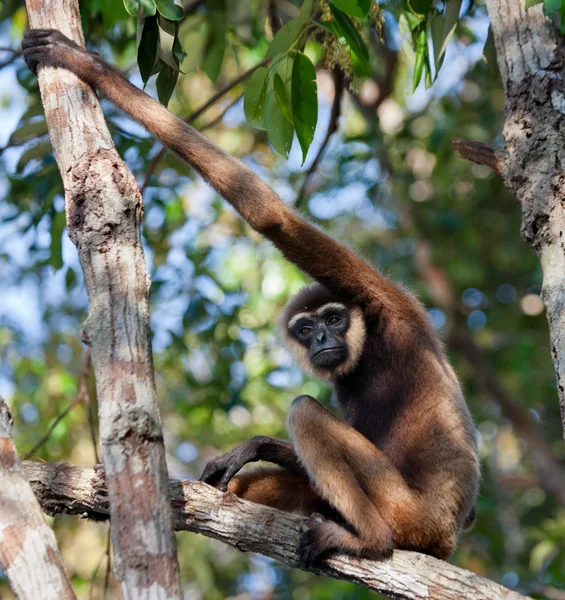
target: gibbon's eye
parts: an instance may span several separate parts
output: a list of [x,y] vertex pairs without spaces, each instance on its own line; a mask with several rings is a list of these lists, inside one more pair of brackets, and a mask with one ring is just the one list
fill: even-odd
[[300,331],[301,334],[305,336],[309,334],[312,330],[312,328],[307,326],[303,326]]
[[336,325],[340,323],[341,322],[341,318],[337,316],[334,315],[327,320],[327,324],[330,325]]

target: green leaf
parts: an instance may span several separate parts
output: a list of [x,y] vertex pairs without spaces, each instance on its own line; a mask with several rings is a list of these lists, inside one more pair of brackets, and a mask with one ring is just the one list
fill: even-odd
[[415,63],[415,53],[412,38],[411,28],[407,19],[405,13],[404,13],[399,16],[398,26],[399,34],[401,38],[402,42],[402,47],[410,63]]
[[73,269],[69,267],[66,274],[65,279],[66,288],[67,292],[70,292],[75,285],[77,280],[76,274],[74,270]]
[[434,64],[436,73],[436,77],[443,63],[447,46],[455,31],[457,24],[462,4],[462,0],[448,0],[444,14],[443,25],[440,35],[439,30],[439,25],[440,21],[439,17],[433,17],[431,24],[431,31],[433,44],[434,60]]
[[203,70],[214,84],[217,80],[220,74],[226,47],[226,41],[225,30],[223,27],[221,33],[218,29],[213,29],[210,34],[202,65]]
[[267,69],[264,67],[259,67],[252,75],[246,87],[244,95],[244,110],[247,121],[253,127],[259,129],[264,129],[264,109],[267,86]]
[[413,11],[419,15],[427,15],[431,8],[433,4],[434,0],[408,0],[408,4]]
[[310,60],[305,54],[298,54],[295,58],[292,73],[292,89],[291,96],[293,121],[296,131],[297,137],[301,147],[303,155],[303,164],[306,159],[308,150],[313,140],[318,116],[318,105],[316,75],[315,67]]
[[167,65],[173,69],[179,71],[179,64],[174,50],[175,46],[175,41],[178,35],[178,23],[164,19],[159,19],[158,25],[159,33],[159,43],[157,49],[157,56]]
[[275,74],[278,74],[282,80],[285,90],[291,90],[291,83],[293,63],[293,55],[286,55],[280,60],[273,61],[274,65],[269,71],[269,79],[266,92],[264,114],[264,125],[268,135],[269,140],[277,152],[285,158],[288,158],[294,134],[294,127],[288,120],[280,110],[274,87]]
[[274,90],[276,99],[280,110],[284,117],[291,123],[293,123],[292,116],[289,104],[289,100],[286,92],[284,83],[279,73],[275,73],[274,78]]
[[302,26],[298,21],[298,18],[287,23],[278,31],[270,45],[266,55],[268,57],[273,57],[279,54],[283,54],[287,52],[295,41]]
[[137,54],[137,60],[143,83],[146,84],[150,77],[157,57],[157,50],[159,39],[159,29],[156,17],[149,17],[145,19]]
[[62,249],[62,236],[66,221],[65,211],[62,211],[55,214],[52,220],[51,227],[51,237],[50,256],[47,262],[57,271],[63,266]]
[[165,106],[167,106],[176,85],[179,73],[178,69],[174,69],[167,65],[164,65],[160,71],[156,81],[156,85],[158,94],[159,101]]
[[542,0],[526,0],[525,6],[526,10],[527,10],[533,6],[540,4],[544,1]]
[[156,5],[159,12],[163,17],[169,20],[176,21],[182,20],[184,16],[184,10],[182,6],[175,4],[174,0],[155,0]]
[[367,47],[364,42],[359,33],[347,15],[333,4],[334,3],[330,2],[330,8],[335,20],[335,24],[340,33],[345,39],[351,50],[362,60],[368,62],[369,58],[369,53]]
[[266,55],[268,57],[273,57],[277,55],[286,53],[291,47],[295,41],[303,26],[307,23],[311,13],[313,0],[305,0],[302,5],[299,14],[297,18],[287,23],[278,31],[270,45]]
[[416,49],[416,54],[413,78],[413,88],[412,92],[414,93],[420,82],[423,71],[424,65],[427,59],[427,34],[425,29],[422,29],[418,35]]
[[558,12],[561,7],[561,0],[543,0],[543,7],[545,15],[551,17],[557,12]]
[[124,6],[127,12],[132,16],[137,16],[141,17],[154,16],[156,13],[156,6],[154,0],[123,0]]
[[34,159],[40,159],[52,151],[52,146],[50,140],[47,141],[36,143],[25,150],[21,155],[16,166],[16,172],[21,173],[30,161]]
[[13,132],[8,141],[7,145],[10,146],[20,145],[26,142],[44,135],[48,133],[47,125],[45,119],[41,117],[41,119],[27,122],[22,124]]
[[203,60],[202,67],[204,71],[214,84],[217,80],[220,74],[227,44],[227,22],[226,5],[224,0],[209,0],[210,8],[210,13],[208,21],[210,29]]
[[333,3],[341,10],[345,13],[349,15],[360,19],[364,19],[367,15],[370,9],[371,5],[371,0],[333,0]]

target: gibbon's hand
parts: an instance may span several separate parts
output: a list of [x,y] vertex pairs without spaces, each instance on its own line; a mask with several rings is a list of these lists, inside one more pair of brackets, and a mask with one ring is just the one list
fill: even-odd
[[64,52],[70,50],[77,54],[88,54],[85,50],[69,39],[59,31],[51,29],[31,29],[24,32],[22,43],[23,56],[29,69],[36,74],[37,70],[39,64],[47,64],[53,66],[58,66],[65,67]]
[[223,492],[227,491],[227,487],[230,481],[239,471],[245,464],[258,461],[259,457],[258,447],[260,442],[260,437],[250,439],[225,454],[211,460],[207,464],[199,480],[214,486],[220,481],[218,489]]

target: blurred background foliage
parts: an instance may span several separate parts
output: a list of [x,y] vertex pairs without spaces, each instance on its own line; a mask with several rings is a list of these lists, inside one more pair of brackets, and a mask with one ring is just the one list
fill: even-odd
[[[520,238],[520,207],[490,170],[461,160],[450,147],[456,136],[482,142],[501,141],[503,96],[483,1],[466,3],[437,81],[427,91],[423,82],[413,94],[413,66],[399,50],[398,17],[402,6],[391,1],[381,6],[382,40],[367,24],[365,34],[370,51],[371,76],[359,82],[356,95],[341,89],[344,78],[323,68],[324,46],[312,39],[305,50],[317,66],[319,122],[305,165],[296,139],[287,162],[272,151],[264,131],[252,130],[246,122],[242,99],[245,83],[234,85],[192,123],[266,179],[289,203],[420,295],[445,340],[463,384],[476,422],[484,472],[475,529],[464,537],[453,559],[458,565],[538,598],[565,599],[565,509],[544,484],[532,456],[532,441],[515,415],[523,416],[561,467],[565,457],[547,326],[540,297],[541,267]],[[302,376],[279,341],[277,318],[286,301],[307,279],[250,229],[174,155],[164,152],[145,132],[102,101],[117,148],[144,188],[145,214],[143,234],[152,277],[152,322],[155,366],[171,477],[197,478],[207,459],[258,433],[285,438],[284,419],[291,399],[307,392],[332,406],[331,392],[323,383]],[[27,18],[20,1],[6,0],[0,6],[0,109],[2,113],[0,187],[0,392],[7,398],[15,418],[15,439],[21,454],[31,450],[76,398],[86,357],[79,333],[88,308],[78,256],[66,234],[63,189],[46,132],[36,79],[25,68],[18,49]],[[231,0],[224,28],[225,50],[215,84],[205,72],[210,39],[218,41],[213,1],[188,1],[178,35],[187,54],[169,108],[185,119],[236,78],[261,61],[277,27],[298,12],[291,0]],[[244,554],[196,534],[178,534],[179,557],[187,598],[315,599],[376,597],[361,587],[284,568],[261,556]],[[116,583],[107,574],[107,525],[61,516],[51,520],[80,598],[118,597]],[[86,40],[140,86],[136,61],[136,23],[120,3],[86,0],[81,3]],[[88,378],[90,406],[80,398],[35,453],[36,459],[92,466],[96,461],[88,415],[95,412],[95,390],[91,372]],[[12,598],[6,579],[0,576],[0,598]],[[337,125],[321,158],[317,156],[327,133]],[[501,409],[499,390],[511,404],[511,411]],[[482,375],[490,369],[495,385],[484,384]],[[336,93],[342,96],[339,119],[334,107]],[[447,294],[432,293],[438,280]],[[453,343],[455,329],[465,342]],[[155,96],[154,79],[146,87]]]

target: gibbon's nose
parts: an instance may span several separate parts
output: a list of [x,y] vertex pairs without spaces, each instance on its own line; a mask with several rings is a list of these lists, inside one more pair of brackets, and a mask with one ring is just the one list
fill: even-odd
[[323,331],[321,331],[316,334],[316,341],[319,343],[323,343],[326,339],[326,333]]

